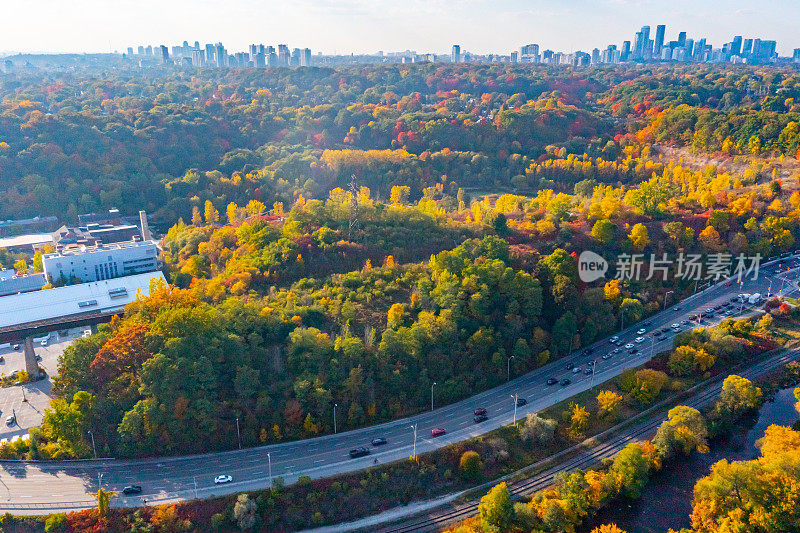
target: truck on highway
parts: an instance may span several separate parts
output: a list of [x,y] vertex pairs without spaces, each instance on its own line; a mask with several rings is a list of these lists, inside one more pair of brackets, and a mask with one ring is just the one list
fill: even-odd
[[755,293],[751,295],[750,294],[748,301],[751,304],[755,304],[761,301],[761,294],[759,293]]

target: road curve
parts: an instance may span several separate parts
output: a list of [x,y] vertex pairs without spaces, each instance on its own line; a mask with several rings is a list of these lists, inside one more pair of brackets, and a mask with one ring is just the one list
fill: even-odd
[[[366,428],[306,440],[211,454],[152,459],[46,462],[0,461],[0,509],[19,514],[40,514],[88,508],[95,505],[90,493],[96,491],[99,483],[106,489],[120,490],[128,484],[141,485],[143,494],[114,499],[115,506],[134,506],[208,497],[268,487],[272,478],[280,476],[289,484],[303,474],[315,478],[349,472],[408,457],[414,450],[413,424],[417,426],[416,452],[421,453],[484,433],[510,423],[514,414],[513,394],[526,399],[529,404],[516,410],[517,418],[541,410],[648,361],[653,353],[670,347],[671,330],[657,343],[651,332],[683,320],[705,308],[727,302],[739,292],[767,294],[769,286],[774,294],[780,287],[786,293],[796,291],[795,279],[800,273],[800,260],[785,258],[762,264],[762,275],[755,281],[747,280],[741,289],[736,282],[727,287],[722,282],[688,298],[679,304],[646,320],[650,325],[634,324],[617,334],[623,341],[633,343],[638,329],[644,327],[646,341],[636,345],[640,350],[632,355],[623,350],[605,361],[600,357],[615,348],[605,339],[592,345],[593,354],[573,353],[502,385],[459,402],[408,418]],[[388,445],[372,449],[371,456],[350,460],[348,451],[357,446],[369,446],[372,437],[386,437]],[[573,373],[566,368],[567,362],[585,370],[589,360],[597,360],[595,375]],[[472,413],[476,407],[486,407],[489,419],[475,425]],[[214,477],[222,473],[232,475],[233,482],[215,486]],[[571,379],[569,386],[544,384],[550,377]],[[784,271],[788,262],[795,269],[778,277],[775,271],[780,260]],[[432,439],[430,430],[442,426],[448,433]]]

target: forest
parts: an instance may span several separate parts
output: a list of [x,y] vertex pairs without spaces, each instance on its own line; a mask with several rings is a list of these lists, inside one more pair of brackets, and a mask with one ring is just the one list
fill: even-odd
[[[242,420],[242,442],[250,446],[330,433],[332,403],[343,409],[342,427],[348,429],[406,416],[426,408],[425,390],[436,380],[441,402],[450,403],[547,363],[645,317],[713,280],[650,276],[583,283],[577,275],[577,254],[591,248],[611,259],[618,254],[643,254],[645,271],[664,253],[773,255],[794,249],[800,230],[795,93],[800,91],[796,71],[777,67],[717,66],[570,69],[540,66],[415,64],[266,70],[118,70],[102,76],[86,72],[22,72],[0,79],[0,204],[0,218],[55,214],[69,221],[78,213],[116,206],[131,214],[142,208],[155,213],[169,286],[155,287],[92,337],[79,340],[62,355],[54,388],[58,393],[28,456],[84,457],[90,452],[84,429],[92,426],[106,453],[121,456],[191,453],[235,447],[233,423]],[[190,439],[189,427],[199,427],[218,439]],[[6,253],[0,259],[9,265],[18,258]]]

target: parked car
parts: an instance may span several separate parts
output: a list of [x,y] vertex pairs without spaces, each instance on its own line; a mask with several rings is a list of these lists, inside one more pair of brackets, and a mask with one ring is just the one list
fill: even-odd
[[216,484],[222,484],[227,483],[232,481],[232,476],[223,474],[222,475],[218,475],[214,480],[215,485]]
[[438,437],[444,435],[447,431],[443,428],[438,427],[440,428],[433,428],[431,431],[431,437]]
[[352,458],[357,458],[366,456],[370,454],[370,449],[366,447],[362,447],[364,446],[353,449],[352,448],[349,452],[349,456]]
[[11,426],[12,426],[16,423],[16,419],[15,415],[11,415],[6,418],[6,425],[10,427]]
[[142,492],[142,487],[137,485],[130,485],[125,487],[124,487],[122,491],[124,495],[129,495],[138,494]]
[[516,405],[517,407],[521,407],[527,405],[528,401],[524,398],[518,397],[516,400]]
[[571,384],[571,380],[567,378],[565,378],[561,380],[560,383],[562,386],[566,386],[570,384]]
[[547,380],[547,385],[553,385],[557,383],[558,383],[558,379],[553,377],[552,377]]
[[484,407],[480,407],[475,409],[473,414],[476,416],[485,415],[487,414],[487,409]]
[[474,417],[474,422],[477,423],[479,423],[488,420],[488,416],[484,414],[483,415],[479,415]]
[[383,437],[377,437],[372,439],[371,443],[373,446],[377,446],[386,445],[387,443],[387,439]]

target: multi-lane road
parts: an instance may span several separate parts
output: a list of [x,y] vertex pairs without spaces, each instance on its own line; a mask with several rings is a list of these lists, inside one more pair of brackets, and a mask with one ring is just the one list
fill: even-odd
[[[323,477],[356,470],[408,457],[414,453],[421,453],[484,433],[510,423],[515,415],[514,394],[528,402],[515,410],[518,418],[543,409],[646,362],[653,354],[671,347],[672,324],[683,324],[681,329],[686,329],[691,316],[703,313],[703,324],[711,324],[721,319],[723,313],[747,312],[747,306],[736,305],[717,310],[712,318],[707,316],[706,309],[729,303],[740,292],[764,294],[795,292],[800,260],[784,258],[762,265],[759,279],[736,283],[719,283],[673,306],[641,323],[631,325],[617,335],[624,344],[631,343],[638,349],[633,354],[623,347],[616,353],[612,353],[616,346],[605,339],[570,355],[466,400],[411,417],[375,426],[307,440],[212,454],[167,458],[57,462],[24,462],[0,461],[0,509],[22,514],[42,513],[85,508],[95,505],[90,493],[96,491],[99,483],[105,488],[119,490],[130,484],[142,486],[141,494],[114,499],[115,505],[136,505],[167,502],[265,488],[279,475],[289,484],[300,476]],[[352,460],[347,452],[358,446],[370,446],[372,454]],[[487,408],[488,420],[475,424],[472,411],[479,407]],[[214,485],[214,478],[221,474],[232,475],[232,483]],[[374,437],[385,437],[387,445],[372,448],[370,444]],[[569,384],[546,385],[549,378],[570,380]],[[431,437],[433,428],[444,428],[444,436]],[[590,361],[596,361],[594,373],[585,373]],[[663,328],[668,330],[657,338],[652,333]],[[639,343],[634,342],[638,335],[646,339]],[[579,368],[578,372],[568,369],[567,365]]]

